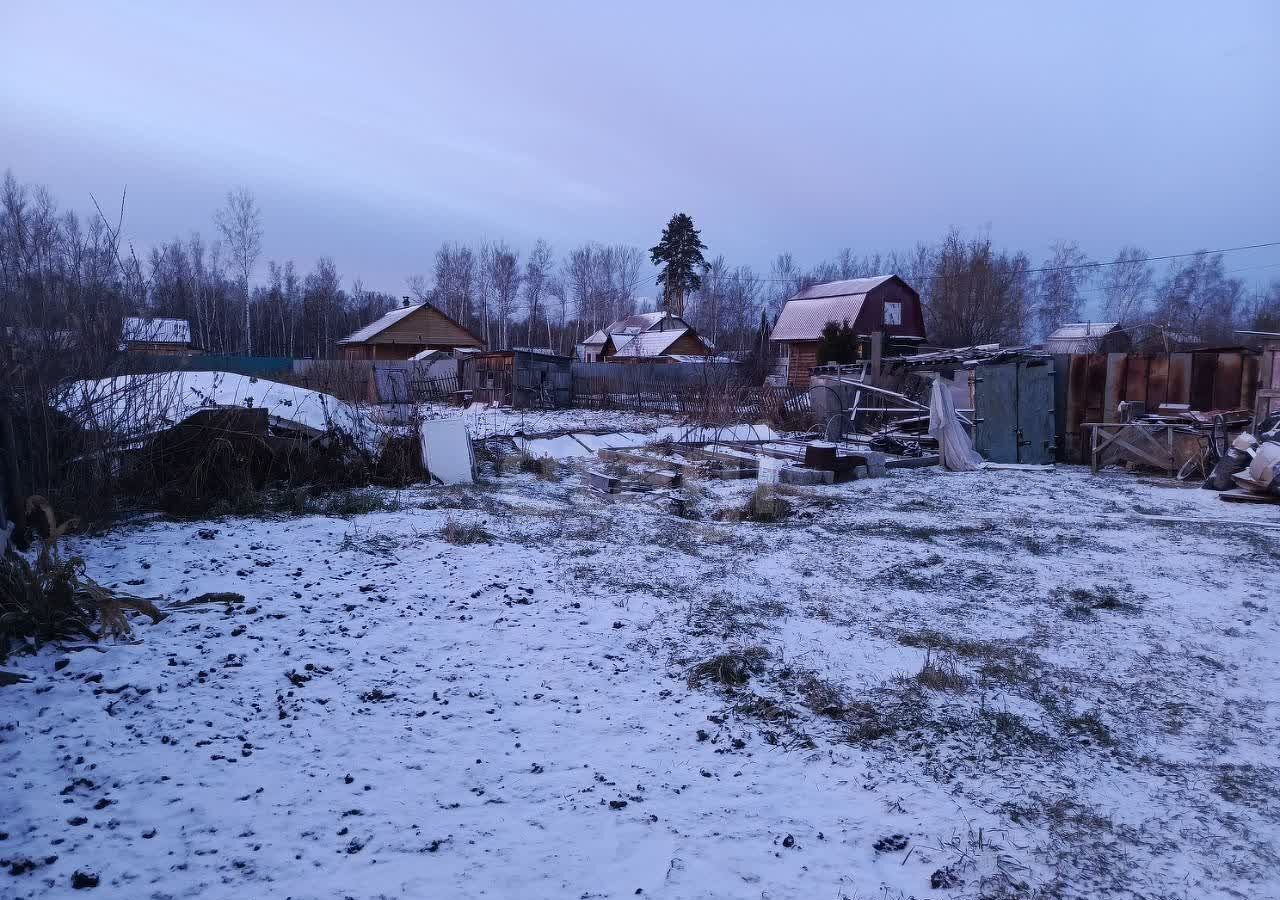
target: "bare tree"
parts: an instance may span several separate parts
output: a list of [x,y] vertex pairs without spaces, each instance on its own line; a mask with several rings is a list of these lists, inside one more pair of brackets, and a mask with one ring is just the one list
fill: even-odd
[[469,327],[474,327],[476,323],[473,306],[476,283],[475,256],[471,248],[454,243],[442,245],[437,252],[435,262],[435,299],[449,316]]
[[1206,342],[1226,341],[1231,339],[1231,333],[1243,305],[1243,281],[1226,276],[1222,253],[1200,253],[1192,257],[1171,264],[1168,274],[1157,290],[1154,316],[1157,322],[1171,331]]
[[1038,303],[1036,311],[1042,333],[1047,335],[1064,323],[1078,321],[1080,317],[1081,301],[1081,288],[1091,274],[1088,258],[1075,241],[1060,241],[1051,245],[1051,255],[1036,280]]
[[509,348],[509,328],[519,292],[520,276],[518,254],[501,241],[487,246],[482,253],[483,267],[483,280],[493,301],[493,313],[496,320],[497,346],[503,349]]
[[238,277],[244,303],[244,339],[248,354],[252,355],[254,348],[250,314],[250,295],[249,284],[253,269],[260,255],[263,232],[261,225],[261,216],[253,195],[246,186],[228,192],[225,206],[215,213],[214,219],[230,254],[235,273]]
[[[548,293],[548,281],[552,276],[553,254],[551,246],[544,239],[538,239],[525,264],[523,284],[526,312],[527,338],[528,345],[532,347],[535,343],[534,331],[536,327],[539,309],[546,304]],[[547,346],[552,348],[549,316]]]
[[421,274],[416,274],[406,277],[406,285],[412,296],[416,299],[418,303],[423,303],[427,302],[431,299],[432,291],[427,277]]
[[965,240],[957,229],[952,229],[932,256],[930,301],[925,310],[928,332],[932,341],[944,346],[967,346],[988,343],[1018,343],[1025,339],[1030,317],[1031,298],[1033,291],[1027,256],[1023,253],[995,252],[988,237]]
[[1145,261],[1148,252],[1135,246],[1125,246],[1117,254],[1112,265],[1106,268],[1102,277],[1103,308],[1106,318],[1127,327],[1141,321],[1149,299],[1153,282],[1153,275],[1150,265]]

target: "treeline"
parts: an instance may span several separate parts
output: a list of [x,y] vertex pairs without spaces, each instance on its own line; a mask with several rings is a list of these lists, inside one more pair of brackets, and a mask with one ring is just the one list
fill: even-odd
[[[46,188],[22,184],[7,172],[0,194],[0,325],[45,335],[69,335],[84,352],[110,354],[118,347],[121,319],[129,314],[188,318],[197,344],[215,353],[326,357],[334,355],[336,341],[403,301],[399,295],[367,289],[357,280],[346,286],[332,257],[322,256],[304,272],[291,260],[262,260],[262,215],[247,190],[231,191],[208,230],[162,243],[140,257],[121,236],[125,209],[95,207],[90,216],[60,209]],[[930,344],[960,345],[1033,341],[1062,323],[1090,318],[1132,325],[1147,324],[1212,343],[1232,341],[1232,328],[1280,331],[1280,281],[1251,296],[1227,268],[1222,254],[1206,253],[1178,259],[1157,270],[1141,247],[1123,247],[1112,260],[1090,260],[1073,241],[1055,244],[1036,265],[1025,252],[997,248],[988,237],[967,237],[954,228],[935,243],[920,243],[911,250],[861,256],[844,249],[832,260],[803,269],[789,252],[778,255],[766,273],[709,254],[700,289],[687,298],[686,318],[722,352],[756,349],[787,297],[816,282],[897,272],[922,294]],[[537,346],[570,353],[575,343],[621,316],[656,308],[654,276],[645,251],[631,246],[588,243],[560,253],[541,239],[525,253],[500,241],[471,246],[450,242],[438,248],[423,272],[407,277],[404,295],[434,303],[497,347]]]

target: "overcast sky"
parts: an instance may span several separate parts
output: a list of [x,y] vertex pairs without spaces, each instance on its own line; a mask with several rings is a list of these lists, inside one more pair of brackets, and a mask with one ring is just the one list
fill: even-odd
[[[587,239],[650,246],[674,210],[692,214],[712,252],[763,269],[783,249],[808,266],[848,245],[858,252],[904,248],[956,225],[1042,258],[1052,240],[1073,238],[1098,257],[1129,241],[1158,254],[1280,240],[1280,2],[1039,3],[567,2],[525,3],[126,3],[5,0],[0,109],[0,163],[24,181],[47,184],[64,205],[87,211],[90,191],[114,201],[129,186],[127,233],[140,247],[197,229],[212,233],[211,215],[229,187],[246,185],[256,194],[265,216],[264,258],[294,258],[305,269],[322,253],[333,256],[345,278],[362,277],[367,287],[402,293],[406,274],[427,271],[442,240],[504,239],[521,249],[543,235],[560,251]],[[1280,248],[1228,256],[1228,267],[1253,283],[1280,275]]]

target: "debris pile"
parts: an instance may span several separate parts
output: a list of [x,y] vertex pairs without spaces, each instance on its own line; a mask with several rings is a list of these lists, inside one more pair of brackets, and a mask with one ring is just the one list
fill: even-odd
[[110,469],[127,495],[152,500],[174,514],[192,515],[233,510],[271,484],[349,487],[369,483],[374,477],[402,483],[419,474],[417,435],[374,422],[357,406],[319,392],[254,377],[222,372],[172,372],[76,382],[70,385],[56,405],[84,434],[86,451],[72,465]]
[[1280,503],[1280,415],[1275,415],[1261,421],[1257,437],[1248,432],[1242,432],[1235,438],[1227,451],[1220,454],[1204,484],[1205,488],[1220,491],[1219,499],[1236,502]]

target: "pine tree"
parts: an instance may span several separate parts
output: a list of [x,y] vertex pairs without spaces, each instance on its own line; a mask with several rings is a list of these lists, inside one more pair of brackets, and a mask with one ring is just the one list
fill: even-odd
[[706,266],[702,251],[707,248],[702,242],[690,216],[684,213],[674,214],[664,229],[659,243],[650,250],[652,263],[663,266],[657,282],[663,286],[663,305],[667,313],[674,316],[683,316],[685,295],[701,287],[700,270]]

